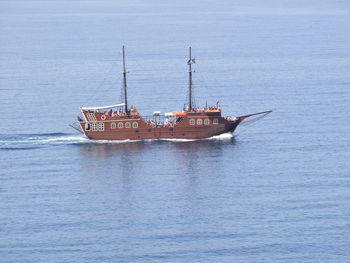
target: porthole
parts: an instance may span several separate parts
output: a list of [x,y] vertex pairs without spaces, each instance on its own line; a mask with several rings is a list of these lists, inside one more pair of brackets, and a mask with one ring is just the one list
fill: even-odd
[[116,123],[111,123],[110,125],[111,129],[115,129],[116,127]]
[[133,128],[138,128],[138,122],[133,122],[132,124]]
[[194,119],[190,119],[189,122],[190,125],[195,125],[195,120]]
[[118,128],[123,128],[123,123],[122,122],[118,122]]
[[214,119],[213,120],[213,124],[219,124],[219,120],[216,118]]
[[204,120],[204,125],[209,125],[210,124],[210,120],[208,118]]
[[130,122],[126,122],[125,124],[125,128],[131,128],[131,123]]
[[202,125],[203,122],[202,119],[197,119],[197,125]]

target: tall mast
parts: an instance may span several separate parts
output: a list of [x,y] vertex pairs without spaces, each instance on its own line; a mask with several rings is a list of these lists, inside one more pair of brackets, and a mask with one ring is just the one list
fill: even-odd
[[128,73],[126,69],[125,58],[125,49],[124,44],[122,49],[123,51],[123,80],[124,96],[125,111],[126,113],[128,112],[127,97],[127,87],[126,74]]
[[192,111],[193,104],[192,101],[193,94],[192,93],[193,86],[192,77],[192,72],[193,74],[194,70],[192,70],[192,64],[196,63],[195,62],[195,59],[192,59],[191,52],[191,47],[189,47],[189,59],[187,63],[189,66],[189,98],[189,104],[188,102],[189,107],[189,111]]

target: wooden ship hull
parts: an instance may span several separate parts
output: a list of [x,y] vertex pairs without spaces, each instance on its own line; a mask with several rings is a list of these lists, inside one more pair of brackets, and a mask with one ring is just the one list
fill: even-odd
[[[207,114],[199,113],[191,113],[181,117],[177,117],[174,122],[162,123],[160,124],[147,122],[145,119],[138,115],[133,116],[113,117],[99,113],[83,112],[85,119],[80,121],[80,125],[81,129],[88,138],[95,140],[136,140],[159,139],[200,139],[207,138],[229,132],[233,132],[241,121],[243,120],[243,117],[235,118],[216,116],[211,116]],[[88,117],[92,118],[92,114],[96,117],[96,121],[88,121]]]
[[83,117],[78,117],[79,129],[87,138],[94,140],[139,140],[162,139],[203,139],[234,131],[239,124],[245,119],[254,115],[267,114],[272,111],[268,111],[237,117],[221,117],[221,109],[218,103],[211,107],[205,107],[201,108],[194,105],[193,98],[192,71],[192,65],[195,61],[191,56],[191,48],[188,62],[189,68],[189,94],[188,92],[189,101],[182,111],[166,113],[162,115],[157,111],[151,116],[141,116],[135,107],[128,107],[127,92],[126,75],[128,72],[125,67],[125,53],[123,48],[123,77],[124,103],[109,106],[95,107],[80,107],[80,112]]

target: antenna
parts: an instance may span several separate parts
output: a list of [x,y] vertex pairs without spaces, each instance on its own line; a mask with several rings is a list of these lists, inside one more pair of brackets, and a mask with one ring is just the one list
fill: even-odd
[[125,111],[126,113],[128,112],[127,97],[127,87],[126,74],[129,72],[126,70],[125,57],[125,49],[124,44],[122,48],[123,54],[123,80],[124,96]]

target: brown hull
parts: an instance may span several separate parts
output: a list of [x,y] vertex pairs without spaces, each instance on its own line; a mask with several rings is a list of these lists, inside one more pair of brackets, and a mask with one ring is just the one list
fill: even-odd
[[[87,119],[87,113],[83,113],[85,120],[80,121],[80,125],[83,132],[88,138],[95,140],[136,140],[159,139],[200,139],[207,138],[229,132],[233,132],[242,119],[238,118],[231,119],[221,117],[220,114],[196,113],[190,113],[174,123],[167,125],[158,126],[149,124],[137,114],[136,116],[120,116],[114,117],[108,116],[98,113],[94,113],[95,121],[92,122]],[[85,125],[90,123],[90,127]]]

